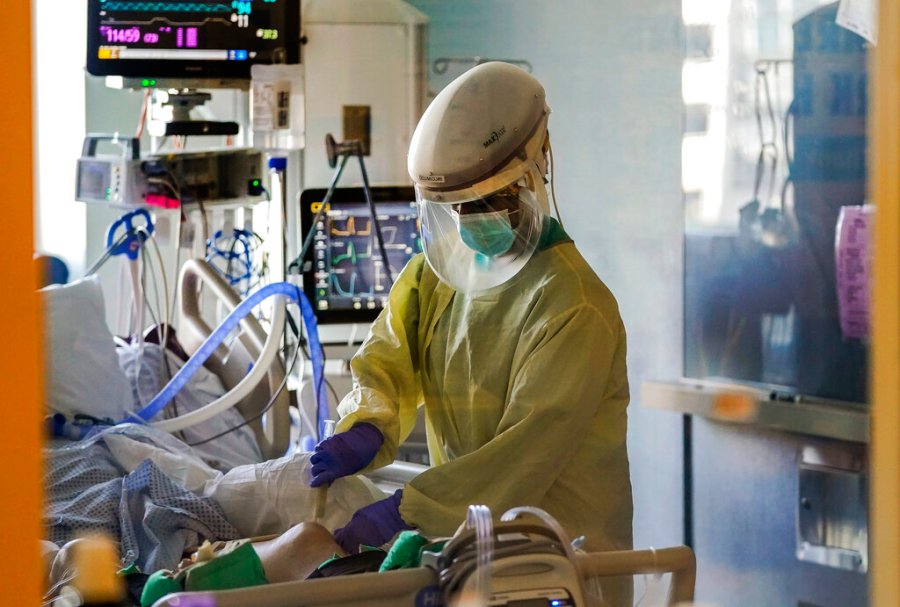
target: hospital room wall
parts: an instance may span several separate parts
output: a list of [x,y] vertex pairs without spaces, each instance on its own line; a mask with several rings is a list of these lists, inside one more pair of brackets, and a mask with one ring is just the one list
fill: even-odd
[[[412,0],[412,4],[429,16],[429,62],[442,57],[483,57],[528,60],[533,66],[533,74],[545,85],[551,109],[550,129],[557,168],[555,185],[563,221],[582,254],[617,297],[628,333],[628,362],[633,401],[629,409],[629,449],[635,506],[635,545],[641,547],[683,543],[682,484],[682,419],[678,415],[641,408],[639,388],[642,380],[681,377],[682,262],[681,133],[681,8],[678,0],[559,0],[551,3],[534,0]],[[452,65],[444,76],[428,68],[432,94],[464,68]],[[546,378],[546,390],[554,390],[552,378]]]

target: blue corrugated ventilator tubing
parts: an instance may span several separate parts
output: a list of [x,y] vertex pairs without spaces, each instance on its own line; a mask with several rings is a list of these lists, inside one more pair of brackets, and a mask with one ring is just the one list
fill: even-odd
[[[164,409],[224,340],[251,311],[261,302],[275,295],[282,295],[299,304],[303,321],[308,337],[310,358],[313,369],[314,393],[317,404],[317,430],[320,437],[324,435],[324,422],[329,416],[327,397],[324,388],[324,359],[315,316],[312,306],[306,297],[296,286],[286,282],[279,282],[263,286],[251,294],[236,307],[204,342],[167,384],[150,402],[134,414],[117,423],[147,423]],[[73,430],[81,438],[100,430],[103,426],[77,426],[73,428],[67,424],[68,428],[54,427],[54,434],[73,437]]]

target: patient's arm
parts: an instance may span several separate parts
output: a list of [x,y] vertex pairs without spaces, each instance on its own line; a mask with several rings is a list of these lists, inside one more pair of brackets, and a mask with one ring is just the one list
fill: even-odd
[[292,527],[275,539],[254,543],[253,546],[262,562],[266,578],[270,583],[303,580],[313,573],[318,566],[335,555],[346,556],[346,554],[335,541],[331,533],[325,528],[315,523],[301,523]]

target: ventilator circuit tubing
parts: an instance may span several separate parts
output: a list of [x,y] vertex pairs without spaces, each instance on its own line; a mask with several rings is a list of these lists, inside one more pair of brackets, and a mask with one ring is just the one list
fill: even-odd
[[175,432],[209,419],[232,406],[253,389],[266,373],[277,352],[277,345],[280,340],[284,325],[285,314],[284,307],[278,304],[286,298],[298,303],[309,338],[309,348],[312,365],[319,424],[324,424],[328,409],[327,397],[323,389],[324,362],[314,312],[308,300],[296,286],[284,281],[264,286],[251,294],[234,309],[157,395],[145,406],[135,414],[124,419],[119,423],[147,423],[165,408],[199,368],[247,315],[261,302],[271,297],[278,297],[273,318],[273,325],[259,359],[247,375],[227,394],[198,410],[172,419],[155,422],[153,426],[168,432]]
[[493,524],[490,509],[483,505],[469,505],[467,513],[467,527],[476,529],[476,556],[475,589],[480,605],[488,605],[490,597],[491,569],[491,563],[493,556]]
[[[259,357],[251,367],[249,372],[234,387],[221,397],[195,411],[173,418],[149,423],[154,427],[167,432],[173,433],[201,423],[230,408],[247,396],[267,374],[269,368],[276,356],[280,337],[283,332],[285,319],[284,297],[276,294],[275,299],[272,323],[269,334]],[[166,399],[159,398],[165,393],[168,386],[147,405],[148,408],[155,400],[160,399],[163,409],[191,377],[189,373],[180,385],[175,385],[170,397]],[[142,419],[148,422],[157,413],[153,413],[147,417]],[[214,344],[209,353],[214,351],[218,344]],[[191,374],[196,371],[197,365]],[[231,331],[225,331],[226,335]]]
[[507,522],[514,521],[523,514],[529,514],[539,519],[555,533],[561,545],[567,559],[573,563],[577,563],[571,542],[569,541],[566,533],[558,521],[545,511],[536,507],[524,506],[510,509],[501,516],[501,522]]
[[[579,582],[582,586],[581,591],[585,595],[584,580],[587,577],[581,569],[580,562],[576,557],[574,549],[566,533],[560,524],[555,518],[545,511],[539,508],[530,506],[523,506],[510,509],[501,516],[501,522],[509,522],[515,520],[524,514],[531,515],[539,519],[556,534],[558,540],[566,557],[579,571]],[[602,590],[599,586],[591,592],[596,596],[602,597]]]

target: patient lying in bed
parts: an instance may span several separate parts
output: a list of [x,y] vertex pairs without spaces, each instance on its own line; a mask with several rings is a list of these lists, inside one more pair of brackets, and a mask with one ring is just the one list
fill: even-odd
[[[102,531],[122,542],[122,557],[126,564],[136,563],[144,570],[173,567],[186,547],[200,544],[205,539],[231,539],[280,533],[298,523],[313,519],[317,491],[308,487],[310,472],[309,454],[300,452],[257,464],[238,466],[224,473],[209,466],[191,448],[172,436],[148,426],[128,424],[111,428],[91,438],[46,452],[46,524],[50,540],[60,545],[90,531]],[[337,480],[328,491],[328,500],[322,524],[332,530],[345,524],[356,510],[385,496],[373,484],[358,476]]]
[[[148,341],[141,346],[113,337],[106,325],[102,290],[97,278],[88,278],[63,286],[54,286],[41,290],[45,314],[45,350],[47,357],[46,406],[49,414],[60,413],[71,419],[78,415],[118,421],[140,408],[156,395],[188,358],[172,330],[165,331],[167,344],[165,350],[160,344],[162,330],[147,330]],[[245,421],[237,409],[232,408],[203,423],[180,432],[178,437],[190,444],[197,444],[197,453],[215,468],[225,470],[237,465],[261,462],[263,458],[251,428],[242,425]],[[164,412],[163,417],[197,410],[226,393],[223,384],[212,372],[201,367]],[[214,441],[202,442],[219,435]]]
[[[117,425],[83,441],[51,440],[45,453],[46,527],[48,540],[57,548],[89,532],[101,531],[121,544],[122,567],[134,564],[146,573],[177,567],[185,548],[202,544],[204,540],[222,540],[288,533],[277,542],[260,545],[260,556],[292,546],[290,529],[313,518],[317,493],[309,487],[309,454],[297,453],[263,462],[252,431],[247,426],[194,449],[186,445],[239,425],[244,420],[235,408],[199,426],[173,436],[145,425]],[[172,373],[184,360],[176,351],[148,343],[139,357],[135,348],[124,344],[117,348],[105,324],[101,289],[94,279],[42,291],[47,318],[46,347],[48,354],[47,413],[80,414],[117,421],[154,396],[167,379],[166,360]],[[337,481],[329,491],[323,527],[332,530],[345,524],[356,510],[385,496],[364,479],[353,478]],[[225,392],[217,378],[202,368],[175,400],[181,411],[205,405]],[[276,579],[291,572],[274,571]],[[57,551],[48,545],[48,555]],[[140,360],[141,374],[135,373]]]
[[[258,464],[239,466],[225,473],[211,468],[189,447],[172,436],[148,426],[123,425],[62,449],[47,450],[47,500],[45,524],[50,542],[61,547],[87,533],[101,531],[121,544],[122,566],[136,565],[145,573],[177,567],[185,550],[209,540],[229,540],[279,534],[279,539],[258,546],[262,562],[271,561],[265,577],[270,581],[303,573],[297,569],[279,569],[273,559],[282,551],[302,548],[292,540],[312,532],[296,525],[313,520],[317,491],[308,487],[311,466],[308,453],[297,453]],[[330,488],[321,528],[329,532],[344,525],[358,508],[383,498],[384,494],[365,478],[351,477],[337,480]],[[319,554],[314,551],[309,558],[317,561]],[[330,552],[340,552],[328,542]]]
[[[297,524],[275,538],[242,540],[228,542],[206,543],[170,570],[159,571],[154,575],[131,584],[133,594],[139,589],[143,605],[150,605],[166,594],[188,590],[214,590],[263,584],[305,580],[315,573],[320,565],[332,559],[346,556],[327,529],[316,523],[309,522]],[[79,539],[68,543],[57,552],[48,547],[45,553],[45,561],[49,583],[45,599],[53,598],[74,574],[75,554],[85,540]]]

